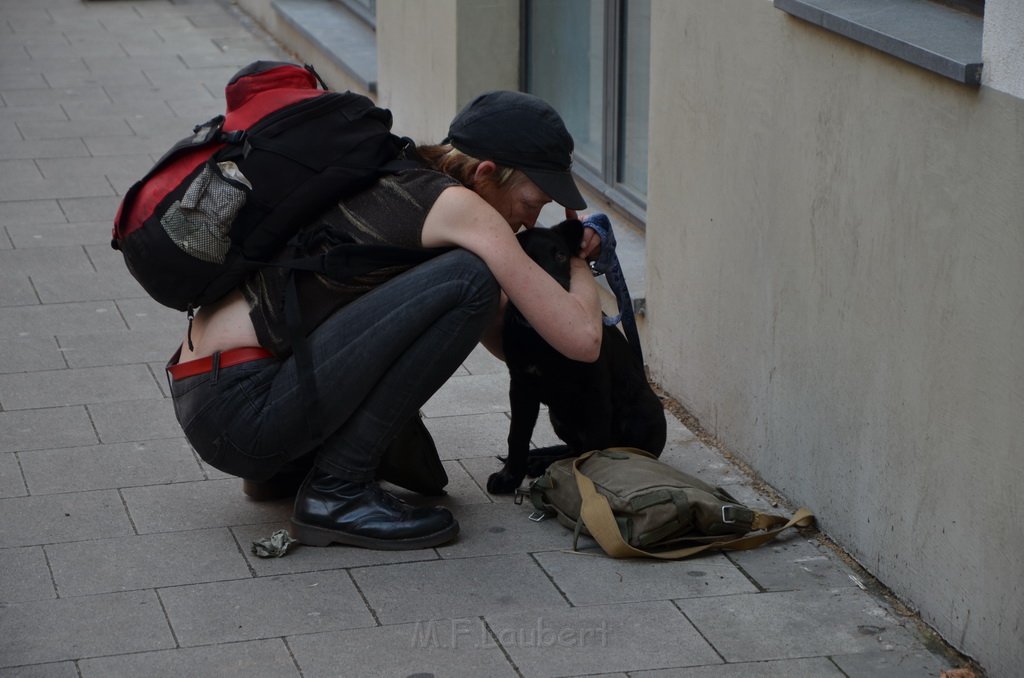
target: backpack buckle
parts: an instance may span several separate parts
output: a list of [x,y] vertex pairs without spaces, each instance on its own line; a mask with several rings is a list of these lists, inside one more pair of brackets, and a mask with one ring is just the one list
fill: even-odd
[[234,145],[240,144],[246,137],[246,130],[235,130],[230,132],[221,132],[219,139],[220,141],[227,144]]

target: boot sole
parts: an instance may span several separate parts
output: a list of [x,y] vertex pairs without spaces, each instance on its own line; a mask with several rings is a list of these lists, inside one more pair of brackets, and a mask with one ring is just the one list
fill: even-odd
[[323,547],[333,544],[340,544],[378,550],[410,550],[434,547],[448,542],[458,534],[460,526],[457,522],[435,533],[418,537],[405,539],[383,539],[368,537],[306,524],[291,519],[291,535],[303,545]]

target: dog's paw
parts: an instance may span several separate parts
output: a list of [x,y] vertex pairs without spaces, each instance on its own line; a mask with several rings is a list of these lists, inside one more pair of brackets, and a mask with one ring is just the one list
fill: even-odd
[[520,485],[524,476],[511,473],[503,469],[503,470],[490,475],[487,484],[487,491],[491,494],[512,494]]

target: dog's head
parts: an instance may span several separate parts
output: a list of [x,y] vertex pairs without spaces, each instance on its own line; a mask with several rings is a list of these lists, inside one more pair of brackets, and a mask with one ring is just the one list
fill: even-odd
[[570,275],[570,259],[579,251],[583,233],[583,224],[577,220],[566,220],[550,228],[536,228],[518,233],[520,244],[529,257],[537,263],[561,284],[565,289],[569,289]]

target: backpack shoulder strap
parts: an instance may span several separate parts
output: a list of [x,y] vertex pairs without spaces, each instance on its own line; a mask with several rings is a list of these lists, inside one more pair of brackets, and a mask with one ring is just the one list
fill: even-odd
[[686,558],[708,550],[746,550],[755,548],[772,540],[783,531],[791,527],[806,527],[813,524],[815,516],[808,510],[802,507],[789,519],[768,514],[756,514],[752,530],[766,530],[760,533],[736,538],[712,541],[678,549],[651,552],[636,548],[627,543],[623,538],[607,498],[598,492],[593,482],[580,468],[581,464],[592,456],[595,452],[588,452],[573,462],[573,473],[581,496],[580,520],[605,552],[613,558],[648,557],[669,560]]

